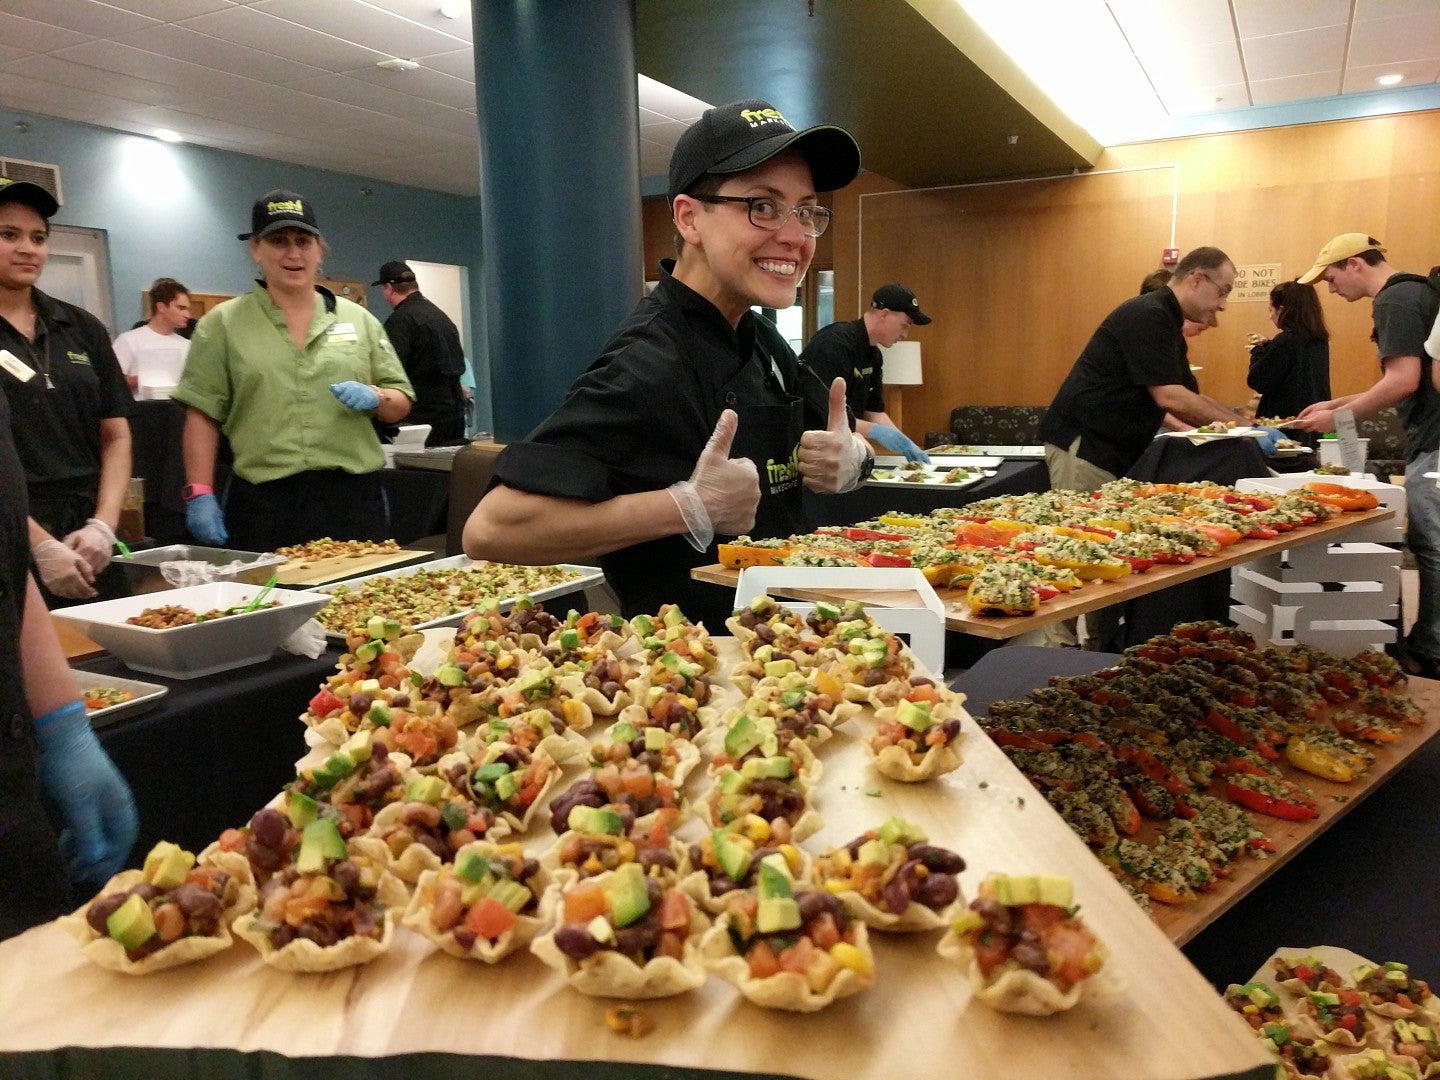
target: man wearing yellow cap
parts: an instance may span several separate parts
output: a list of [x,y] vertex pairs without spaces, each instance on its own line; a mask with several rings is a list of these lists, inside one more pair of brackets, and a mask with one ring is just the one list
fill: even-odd
[[1334,411],[1347,408],[1361,419],[1393,405],[1405,428],[1408,443],[1406,473],[1408,521],[1407,541],[1419,569],[1419,611],[1407,643],[1407,670],[1433,678],[1440,674],[1440,490],[1423,475],[1436,470],[1440,435],[1440,396],[1432,377],[1433,358],[1426,353],[1425,342],[1435,322],[1440,299],[1422,276],[1398,272],[1385,261],[1385,247],[1366,233],[1343,233],[1324,246],[1311,269],[1297,279],[1303,285],[1323,279],[1331,292],[1350,302],[1369,297],[1373,302],[1374,334],[1381,370],[1380,378],[1363,392],[1313,404],[1300,413],[1296,426],[1316,433],[1335,430]]

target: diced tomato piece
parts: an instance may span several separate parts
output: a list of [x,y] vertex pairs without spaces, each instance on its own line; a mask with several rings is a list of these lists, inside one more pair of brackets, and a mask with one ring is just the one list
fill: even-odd
[[517,915],[488,895],[479,899],[470,909],[465,918],[465,926],[478,936],[493,942],[517,924]]
[[779,954],[778,959],[781,970],[803,975],[815,953],[815,945],[808,937],[800,937],[794,945],[785,949]]
[[683,930],[689,928],[691,916],[690,900],[686,894],[673,889],[663,895],[659,908],[658,919],[662,930]]
[[338,710],[343,706],[344,702],[330,691],[328,687],[322,687],[318,693],[310,700],[307,707],[311,714],[323,718]]
[[563,898],[564,922],[569,923],[587,923],[597,916],[603,916],[607,910],[607,902],[606,895],[602,887],[592,881],[581,881],[565,892]]
[[807,927],[807,934],[817,947],[827,951],[841,940],[841,935],[833,915],[827,912],[810,921]]
[[781,968],[777,956],[766,939],[759,939],[751,947],[745,957],[749,965],[751,978],[764,979],[780,972]]

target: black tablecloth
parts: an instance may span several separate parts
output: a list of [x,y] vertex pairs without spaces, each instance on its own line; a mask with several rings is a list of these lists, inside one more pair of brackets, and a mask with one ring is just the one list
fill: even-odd
[[399,468],[382,470],[380,475],[382,485],[389,503],[391,516],[391,534],[402,546],[418,539],[446,534],[450,478],[450,473],[424,469]]
[[197,853],[227,827],[240,826],[294,777],[294,763],[307,752],[300,715],[323,679],[334,670],[340,651],[332,650],[315,660],[281,654],[263,663],[194,680],[173,680],[132,671],[108,655],[76,664],[85,670],[162,684],[170,690],[155,709],[98,729],[99,739],[131,786],[140,814],[140,833],[129,864],[135,867],[157,840],[167,839]]
[[[1440,801],[1433,797],[1440,784],[1440,738],[1434,739],[1359,805],[1181,949],[1216,988],[1247,981],[1278,948],[1330,945],[1347,948],[1375,962],[1406,961],[1419,976],[1433,979],[1440,970],[1440,921],[1434,917],[1440,893],[1440,866],[1426,854],[1428,839],[1440,834]],[[966,709],[982,717],[993,701],[1027,696],[1029,690],[1045,685],[1050,676],[1085,674],[1116,662],[1115,655],[1070,649],[1011,647],[989,653],[951,684],[967,695]]]
[[1043,460],[1025,461],[1003,461],[996,469],[996,475],[962,488],[949,488],[939,485],[917,485],[905,487],[864,485],[854,491],[836,495],[818,495],[806,489],[804,493],[804,510],[815,527],[827,525],[846,525],[873,518],[893,509],[906,513],[925,514],[939,507],[964,505],[997,496],[1045,491],[1048,487],[1048,470]]

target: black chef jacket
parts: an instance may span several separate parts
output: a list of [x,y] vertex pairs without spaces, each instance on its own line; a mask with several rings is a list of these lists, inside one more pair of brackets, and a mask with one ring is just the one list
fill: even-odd
[[854,416],[863,416],[866,412],[883,413],[885,409],[883,390],[883,356],[879,348],[870,344],[868,331],[863,318],[855,321],[832,323],[817,331],[800,355],[800,364],[811,370],[827,387],[837,376],[845,379],[847,404]]
[[[464,401],[459,380],[464,371],[465,357],[458,330],[452,320],[430,300],[417,291],[404,299],[385,322],[385,330],[410,380],[415,393],[415,400],[405,422],[415,424],[430,424],[439,429],[448,423],[452,430],[458,422],[458,438],[464,435]],[[432,431],[431,443],[438,441]]]
[[1067,450],[1078,435],[1081,439],[1077,456],[1116,476],[1123,476],[1145,451],[1163,422],[1164,411],[1153,399],[1148,388],[1161,385],[1196,386],[1189,368],[1182,329],[1184,316],[1173,290],[1165,287],[1124,301],[1101,323],[1068,374],[1047,411],[1038,433],[1044,442]]
[[[522,442],[508,446],[496,460],[495,480],[518,490],[597,503],[619,495],[662,489],[689,478],[724,408],[735,409],[739,420],[731,457],[750,457],[756,464],[762,492],[753,535],[784,536],[807,530],[801,505],[798,447],[804,429],[826,426],[828,403],[825,388],[811,378],[807,387],[792,351],[768,319],[748,311],[734,329],[711,302],[671,276],[667,259],[655,291],[640,301],[598,358],[574,383],[560,407]],[[689,579],[691,567],[717,561],[716,546],[699,553],[680,535],[645,542],[604,555],[599,559],[626,615],[656,612],[662,603],[677,602],[688,616],[718,630],[733,609],[733,592]]]
[[4,395],[0,395],[0,940],[63,913],[69,905],[69,894],[58,842],[43,805],[37,767],[38,753],[33,719],[25,697],[20,650],[20,638],[30,564],[24,474],[11,438],[9,409]]

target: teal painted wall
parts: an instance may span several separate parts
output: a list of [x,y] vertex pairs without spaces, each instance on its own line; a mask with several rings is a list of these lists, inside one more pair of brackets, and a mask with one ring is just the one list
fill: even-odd
[[[142,316],[142,293],[157,276],[172,276],[198,292],[240,293],[252,288],[254,264],[237,234],[248,230],[250,207],[256,197],[275,187],[296,190],[312,200],[329,249],[323,272],[332,277],[373,281],[382,262],[401,257],[466,266],[470,285],[467,339],[476,379],[477,427],[493,430],[489,373],[485,347],[480,204],[478,198],[446,194],[189,144],[175,144],[69,121],[0,108],[0,155],[58,165],[65,203],[54,219],[56,223],[107,231],[117,330],[126,329]],[[382,322],[391,312],[377,288],[370,288],[366,302]],[[29,125],[27,133],[16,129],[20,120]]]

